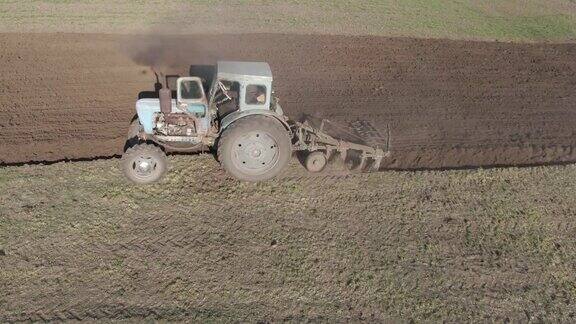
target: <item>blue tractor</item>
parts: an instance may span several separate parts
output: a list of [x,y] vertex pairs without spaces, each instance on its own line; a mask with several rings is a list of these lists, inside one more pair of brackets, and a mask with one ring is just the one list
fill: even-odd
[[284,113],[272,91],[272,74],[269,64],[261,62],[226,62],[217,62],[214,76],[206,94],[202,78],[193,76],[177,78],[175,93],[167,87],[160,89],[158,98],[141,99],[136,102],[137,117],[130,127],[126,149],[121,161],[123,171],[129,180],[139,184],[153,183],[161,179],[167,171],[166,152],[174,151],[193,152],[208,147],[217,152],[217,158],[228,173],[241,180],[254,182],[268,180],[278,175],[287,165],[294,151],[299,151],[308,170],[315,172],[321,171],[332,156],[338,151],[345,161],[350,151],[359,152],[359,167],[363,169],[369,163],[373,169],[379,169],[382,159],[388,155],[388,150],[334,138],[323,130],[327,121],[321,121],[319,128],[315,128],[311,124],[291,121]]

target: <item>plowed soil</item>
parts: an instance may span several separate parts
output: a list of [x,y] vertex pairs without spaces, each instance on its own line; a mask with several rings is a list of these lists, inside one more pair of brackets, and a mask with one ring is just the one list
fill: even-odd
[[213,63],[218,59],[269,61],[275,75],[276,90],[286,112],[295,118],[303,112],[345,123],[366,120],[379,128],[391,127],[393,157],[385,163],[387,167],[404,169],[556,163],[576,161],[576,111],[574,107],[576,76],[575,45],[538,45],[432,40],[396,39],[376,37],[316,36],[263,34],[257,35],[182,36],[132,36],[81,34],[2,34],[0,38],[0,71],[0,164],[114,156],[121,153],[126,130],[134,111],[134,103],[141,91],[152,91],[155,79],[148,66],[154,65],[167,71],[185,75],[189,65]]

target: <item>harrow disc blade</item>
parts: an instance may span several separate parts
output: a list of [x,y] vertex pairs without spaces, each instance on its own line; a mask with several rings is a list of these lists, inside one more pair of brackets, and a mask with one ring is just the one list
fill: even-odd
[[370,165],[371,159],[363,156],[361,152],[351,150],[348,151],[346,160],[344,162],[345,167],[352,172],[365,172],[370,171]]
[[362,139],[363,143],[370,146],[383,148],[385,150],[389,150],[390,135],[389,134],[389,127],[387,124],[385,127],[385,131],[383,132],[369,121],[359,119],[349,124],[351,128],[358,138]]

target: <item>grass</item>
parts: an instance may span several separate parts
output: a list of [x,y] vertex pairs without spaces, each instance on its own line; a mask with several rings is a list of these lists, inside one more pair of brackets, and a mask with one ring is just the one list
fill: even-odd
[[[174,33],[200,33],[271,32],[341,34],[360,34],[394,36],[521,41],[572,41],[576,35],[576,4],[569,0],[512,0],[508,1],[420,0],[315,1],[307,0],[280,1],[260,0],[224,1],[220,0],[174,1],[167,0],[145,1],[132,0],[120,2],[107,0],[96,2],[90,1],[46,0],[20,1],[0,1],[0,31],[15,32],[91,32],[124,33],[158,31]],[[194,24],[188,23],[193,12]]]
[[[139,188],[124,181],[117,167],[117,160],[65,163],[43,166],[8,167],[0,169],[0,229],[0,247],[7,254],[0,257],[2,291],[0,321],[33,318],[39,313],[50,319],[71,312],[82,318],[110,319],[143,316],[173,320],[310,320],[336,321],[345,319],[388,320],[398,319],[463,321],[506,320],[571,320],[576,292],[573,276],[576,245],[573,217],[576,213],[576,166],[433,172],[384,172],[337,179],[289,178],[258,184],[246,184],[227,178],[209,155],[171,157],[172,170],[162,184]],[[292,165],[289,174],[303,174],[300,166]]]

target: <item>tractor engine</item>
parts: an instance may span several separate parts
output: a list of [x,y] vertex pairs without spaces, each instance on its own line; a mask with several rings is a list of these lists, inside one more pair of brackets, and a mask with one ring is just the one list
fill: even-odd
[[157,133],[168,136],[195,136],[197,133],[197,118],[187,114],[181,113],[173,113],[169,114],[159,113],[156,116],[156,129]]
[[192,115],[184,113],[172,113],[171,94],[171,90],[168,88],[163,88],[159,90],[160,113],[155,114],[156,122],[156,132],[161,135],[170,136],[196,136],[198,129],[198,119]]

